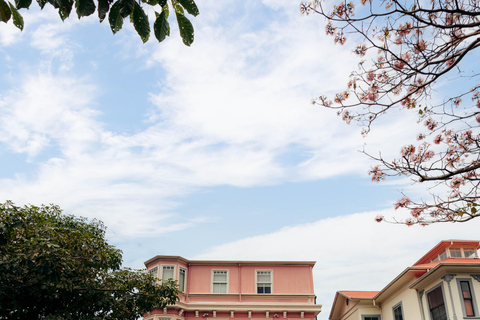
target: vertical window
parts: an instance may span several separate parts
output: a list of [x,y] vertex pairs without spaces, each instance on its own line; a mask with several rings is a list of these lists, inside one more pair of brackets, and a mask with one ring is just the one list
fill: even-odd
[[213,278],[212,285],[213,293],[227,293],[228,275],[228,271],[213,271]]
[[450,253],[450,257],[453,258],[462,258],[462,252],[460,248],[453,248],[449,249]]
[[446,251],[443,251],[443,252],[439,254],[439,260],[443,260],[447,258],[447,256]]
[[257,289],[257,293],[266,294],[270,294],[272,290],[272,284],[271,271],[257,271],[256,274]]
[[179,268],[179,278],[178,282],[179,286],[179,290],[182,290],[180,291],[185,292],[185,285],[186,273],[186,269],[183,268]]
[[165,281],[169,279],[174,279],[174,266],[163,266],[162,275],[162,281]]
[[431,291],[427,294],[427,298],[431,317],[432,320],[447,320],[446,308],[444,303],[442,287],[438,286],[437,288]]
[[464,250],[464,254],[465,258],[476,258],[476,250],[472,248],[465,248]]
[[400,302],[392,308],[393,310],[394,320],[403,320],[403,313],[402,306],[401,302]]
[[158,278],[158,267],[154,267],[154,268],[149,269],[147,272],[156,278],[157,276]]
[[465,316],[470,317],[474,317],[475,315],[473,302],[471,290],[469,281],[460,281],[459,284],[460,284],[461,296],[463,300],[465,313]]

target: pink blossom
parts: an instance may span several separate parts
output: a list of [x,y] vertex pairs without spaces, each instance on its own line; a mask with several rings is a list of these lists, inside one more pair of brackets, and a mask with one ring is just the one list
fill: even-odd
[[[477,122],[480,123],[480,114],[477,114],[476,119]],[[477,104],[478,106],[478,103]]]
[[396,210],[401,207],[405,207],[411,203],[411,200],[407,197],[403,197],[396,202],[394,206],[395,210]]
[[378,222],[379,222],[383,221],[384,217],[383,215],[378,215],[375,217],[375,221]]
[[417,135],[417,139],[418,141],[423,140],[426,136],[423,134],[421,133]]
[[418,54],[419,53],[425,50],[426,48],[426,41],[422,40],[420,40],[414,45],[413,49],[414,47],[414,52]]
[[366,77],[368,82],[369,81],[370,82],[374,80],[375,78],[375,73],[371,71],[369,72],[368,73]]
[[375,166],[371,168],[371,170],[367,173],[372,176],[372,181],[374,181],[378,182],[385,179],[385,173],[378,167],[380,166]]
[[367,50],[365,45],[363,43],[362,45],[358,45],[353,52],[358,55],[360,56],[364,56],[366,52],[366,50]]
[[416,218],[417,218],[422,214],[423,210],[422,208],[415,208],[411,210],[411,215]]
[[430,151],[425,152],[424,157],[425,160],[428,160],[434,157],[435,153],[434,152],[430,150]]
[[435,144],[440,144],[440,143],[443,139],[442,135],[440,134],[436,136],[433,141]]
[[409,218],[405,220],[405,224],[408,226],[412,226],[414,223],[413,219]]
[[425,119],[424,125],[430,130],[434,130],[437,126],[437,122],[435,122],[431,117],[426,120]]
[[401,150],[401,155],[404,157],[408,157],[414,153],[415,151],[415,147],[412,145],[406,145],[408,146],[404,146]]
[[450,182],[450,186],[453,188],[458,189],[460,186],[465,184],[465,181],[463,177],[459,176],[455,176]]

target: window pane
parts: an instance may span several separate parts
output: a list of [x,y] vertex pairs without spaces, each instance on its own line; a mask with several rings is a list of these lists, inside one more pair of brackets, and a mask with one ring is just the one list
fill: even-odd
[[227,272],[225,271],[214,271],[213,277],[213,281],[216,282],[226,282],[227,280]]
[[170,267],[166,266],[163,268],[162,280],[174,279],[174,267]]
[[450,249],[450,252],[451,258],[462,258],[462,254],[461,249],[457,248],[453,248],[455,249]]
[[475,255],[475,249],[464,249],[465,258],[473,258],[477,257]]
[[185,282],[186,270],[181,268],[180,268],[179,277],[179,290],[184,291],[185,291]]
[[214,283],[213,286],[213,293],[226,293],[227,291],[227,284],[225,283]]

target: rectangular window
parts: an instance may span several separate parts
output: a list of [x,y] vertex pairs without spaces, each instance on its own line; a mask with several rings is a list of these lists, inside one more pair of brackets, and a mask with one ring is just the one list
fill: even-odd
[[446,308],[444,303],[442,287],[438,285],[438,287],[431,291],[427,294],[427,299],[429,307],[431,318],[431,320],[447,320]]
[[439,254],[439,260],[443,260],[447,258],[447,256],[446,251],[443,251],[443,252]]
[[213,279],[212,284],[213,288],[213,293],[227,293],[228,275],[228,271],[213,271]]
[[156,278],[157,276],[158,278],[158,267],[154,267],[154,268],[149,269],[147,272]]
[[459,284],[460,284],[461,296],[463,300],[464,306],[465,316],[470,317],[474,317],[475,315],[473,301],[470,285],[469,281],[460,281]]
[[462,252],[460,248],[453,248],[449,249],[450,253],[450,257],[453,258],[462,258]]
[[394,320],[403,320],[403,315],[402,306],[401,302],[400,302],[392,308],[393,310]]
[[162,275],[162,281],[165,281],[169,279],[174,279],[174,266],[163,266]]
[[268,294],[272,293],[272,277],[271,271],[257,271],[256,273],[257,289],[257,293],[264,294]]
[[380,320],[380,315],[362,315],[362,320]]
[[471,248],[465,248],[464,250],[464,254],[465,258],[476,258],[476,250]]
[[179,285],[179,290],[182,290],[180,291],[185,292],[185,285],[186,273],[186,269],[182,268],[179,268],[179,279],[178,283]]

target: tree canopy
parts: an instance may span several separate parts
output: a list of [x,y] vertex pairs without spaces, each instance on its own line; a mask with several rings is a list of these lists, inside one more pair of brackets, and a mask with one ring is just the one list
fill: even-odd
[[[142,6],[149,6],[154,9],[156,18],[153,24],[154,34],[158,41],[162,42],[166,37],[170,35],[170,26],[168,20],[170,9],[175,13],[181,37],[185,45],[190,46],[194,40],[194,29],[192,24],[186,16],[185,11],[194,16],[199,14],[198,8],[193,0],[170,0],[170,8],[167,0],[143,0],[139,1],[131,0],[90,0],[37,0],[38,5],[42,9],[47,5],[51,5],[57,10],[62,21],[69,17],[74,6],[79,19],[85,16],[91,16],[96,10],[101,23],[108,16],[108,20],[113,34],[117,33],[123,26],[124,19],[129,17],[136,31],[144,43],[149,39],[151,30],[149,21],[146,13]],[[9,0],[0,0],[0,21],[7,23],[11,18],[15,26],[22,30],[24,26],[24,21],[19,11],[21,9],[29,9],[33,0],[15,0],[13,5]]]
[[[402,109],[406,112],[415,112],[424,128],[417,134],[417,140],[401,148],[399,157],[395,159],[384,159],[381,154],[377,156],[367,154],[379,164],[370,169],[369,173],[373,181],[379,182],[390,176],[408,176],[416,183],[427,183],[431,196],[427,199],[420,199],[405,195],[395,203],[395,209],[408,208],[412,216],[404,220],[392,220],[410,225],[417,224],[425,225],[437,222],[463,222],[479,216],[480,151],[480,91],[478,61],[473,56],[480,44],[480,3],[476,0],[432,0],[427,2],[416,0],[380,0],[342,1],[331,7],[320,1],[302,2],[300,8],[303,14],[318,14],[326,19],[326,34],[333,36],[335,43],[343,45],[349,35],[363,40],[355,46],[354,52],[359,58],[359,68],[351,74],[349,83],[332,98],[322,95],[311,101],[315,104],[336,110],[345,123],[357,122],[364,127],[362,134],[368,134],[376,120],[395,109]],[[439,91],[440,81],[449,83]],[[379,216],[376,221],[382,221],[385,217]]]
[[177,301],[179,292],[177,285],[173,280],[165,281],[161,284],[144,270],[134,270],[121,268],[122,258],[121,251],[108,244],[105,239],[105,227],[100,221],[87,219],[63,214],[58,206],[32,206],[17,207],[11,202],[0,204],[0,319],[128,319],[135,320],[155,307],[164,307]]

